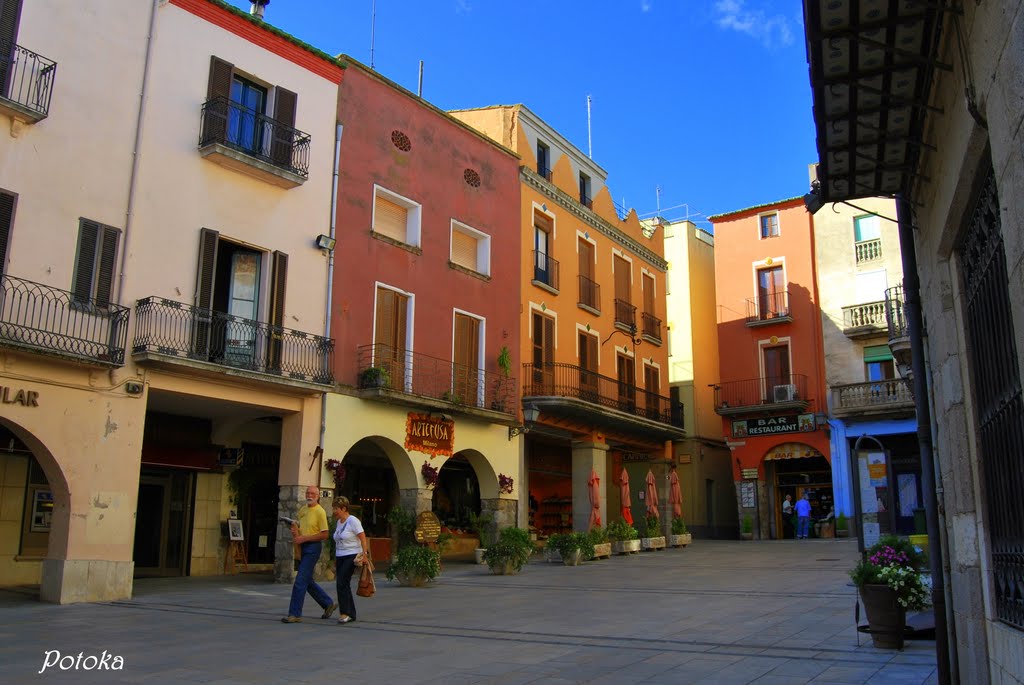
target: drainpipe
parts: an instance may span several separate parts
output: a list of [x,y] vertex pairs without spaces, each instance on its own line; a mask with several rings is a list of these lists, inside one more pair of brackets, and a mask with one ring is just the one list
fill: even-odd
[[140,157],[140,150],[143,133],[152,55],[155,41],[156,19],[158,7],[163,0],[153,0],[150,15],[139,103],[132,155],[132,164],[130,174],[124,231],[124,238],[114,301],[118,304],[123,306],[122,299],[126,265],[130,249],[130,242]]
[[910,203],[905,196],[899,194],[895,197],[904,277],[904,308],[907,318],[911,348],[913,375],[913,385],[923,485],[922,489],[926,515],[930,566],[932,570],[932,600],[935,624],[938,685],[949,685],[951,681],[948,626],[946,609],[944,573],[937,501],[941,489],[936,481],[932,436],[930,409],[923,338],[923,320],[920,302],[920,285]]
[[[340,162],[340,149],[343,127],[339,121],[336,126],[335,146],[331,192],[331,203],[329,225],[329,237],[335,241],[338,186]],[[330,338],[331,330],[333,293],[334,257],[334,248],[328,251],[327,276],[327,290],[325,320],[325,338]],[[326,413],[328,392],[322,394],[321,409],[321,418],[318,445],[323,450],[326,427]],[[319,473],[317,482],[319,485]]]

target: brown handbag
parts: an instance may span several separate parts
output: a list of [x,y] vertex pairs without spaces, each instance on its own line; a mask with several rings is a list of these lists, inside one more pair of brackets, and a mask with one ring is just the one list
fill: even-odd
[[372,562],[367,557],[362,566],[356,594],[362,597],[372,597],[375,593],[375,583],[372,572],[373,568]]

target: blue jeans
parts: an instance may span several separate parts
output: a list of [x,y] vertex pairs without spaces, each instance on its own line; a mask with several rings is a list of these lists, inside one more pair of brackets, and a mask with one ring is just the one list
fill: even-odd
[[329,596],[312,578],[315,566],[321,555],[322,543],[318,541],[301,544],[301,557],[297,574],[293,586],[289,608],[289,616],[301,617],[306,592],[325,610],[333,603]]
[[352,554],[350,555],[340,556],[336,558],[336,574],[337,592],[339,607],[339,615],[344,614],[356,620],[356,608],[354,602],[354,597],[351,588],[351,579],[353,575],[355,566],[354,563],[356,555]]
[[809,529],[810,517],[808,516],[799,516],[798,519],[797,538],[807,538]]

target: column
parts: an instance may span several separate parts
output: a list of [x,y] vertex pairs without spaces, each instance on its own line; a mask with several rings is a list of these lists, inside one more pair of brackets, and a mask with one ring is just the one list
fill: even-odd
[[607,526],[607,453],[609,449],[606,443],[595,442],[572,442],[573,529],[577,531],[587,532],[590,518],[591,507],[589,495],[589,482],[592,470],[596,471],[600,481],[600,514],[602,525]]

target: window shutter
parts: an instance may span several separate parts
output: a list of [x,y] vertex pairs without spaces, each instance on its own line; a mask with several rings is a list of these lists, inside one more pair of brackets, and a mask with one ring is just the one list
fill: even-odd
[[272,275],[272,289],[270,301],[270,323],[275,326],[283,327],[285,321],[284,317],[288,260],[288,255],[276,250],[273,254]]
[[616,299],[631,303],[631,266],[629,262],[619,256],[615,256],[614,260],[615,274],[615,293]]
[[543,317],[544,325],[544,352],[543,350],[545,366],[553,365],[554,361],[554,320],[547,316]]
[[95,272],[99,233],[101,226],[96,222],[82,218],[80,222],[78,252],[73,280],[73,299],[79,303],[89,303],[92,298],[93,277]]
[[98,271],[96,281],[95,295],[96,305],[104,308],[110,305],[114,282],[116,261],[119,238],[119,231],[113,228],[104,226],[101,230],[100,242],[99,247],[100,251],[97,267]]
[[652,315],[656,315],[655,306],[655,282],[653,278],[646,275],[643,280],[644,288],[643,297],[644,295],[644,311]]
[[211,56],[210,74],[208,84],[208,94],[200,143],[201,145],[213,142],[223,142],[226,136],[231,88],[233,76],[233,65],[215,56]]
[[14,214],[17,196],[11,193],[4,192],[0,192],[0,273],[6,273],[7,256],[10,234],[13,227]]
[[[378,287],[377,292],[377,306],[375,328],[375,345],[392,347],[394,336],[395,304],[395,291]],[[382,351],[378,346],[377,351]]]
[[230,98],[231,87],[233,75],[233,65],[230,63],[215,56],[211,56],[211,60],[210,73],[208,85],[208,99],[219,97]]
[[292,164],[294,140],[294,131],[297,103],[297,95],[287,89],[276,87],[274,120],[281,126],[274,126],[273,141],[271,156],[276,163],[291,168]]
[[[0,48],[9,55],[13,46],[16,42],[21,8],[21,0],[0,0]],[[6,76],[6,70],[9,63],[5,61],[0,66],[0,76]],[[6,78],[0,84],[6,86]]]
[[594,262],[593,245],[580,237],[578,241],[579,265],[579,270],[580,274],[589,280],[593,281]]
[[586,335],[587,357],[588,369],[596,372],[598,369],[598,340],[596,336],[592,335]]
[[197,281],[195,299],[195,307],[210,310],[213,306],[214,284],[214,274],[216,265],[219,236],[219,232],[206,228],[202,228],[200,237],[199,259],[197,273]]
[[407,232],[408,210],[401,206],[377,194],[375,202],[375,217],[373,231],[401,242],[407,242]]
[[478,242],[476,238],[462,231],[453,228],[452,233],[452,262],[459,265],[474,271],[479,271],[477,262],[478,248]]

